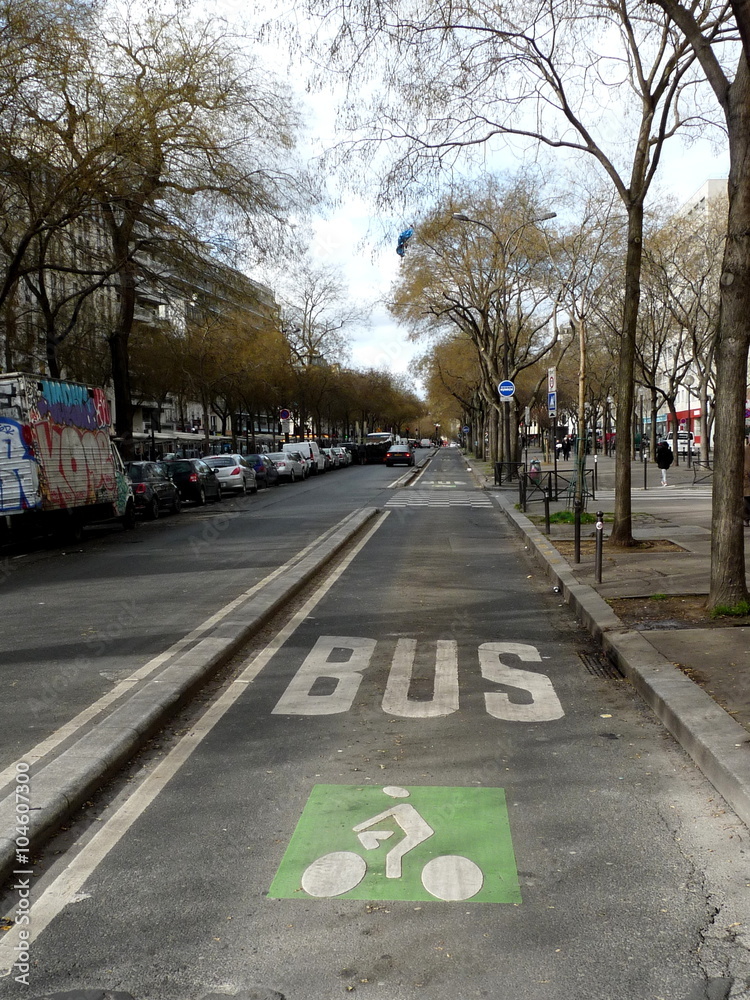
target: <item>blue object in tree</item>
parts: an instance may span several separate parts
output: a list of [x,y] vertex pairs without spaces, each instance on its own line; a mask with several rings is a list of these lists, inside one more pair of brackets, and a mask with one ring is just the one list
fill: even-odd
[[408,241],[413,234],[413,228],[408,228],[399,234],[396,251],[398,255],[403,257],[405,253]]

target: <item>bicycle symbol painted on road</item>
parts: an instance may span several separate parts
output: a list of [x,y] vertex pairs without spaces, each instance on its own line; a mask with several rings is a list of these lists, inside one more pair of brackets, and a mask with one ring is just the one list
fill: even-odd
[[268,894],[273,898],[343,898],[381,900],[426,900],[494,902],[521,902],[503,789],[384,786],[379,788],[351,786],[318,785],[313,790]]

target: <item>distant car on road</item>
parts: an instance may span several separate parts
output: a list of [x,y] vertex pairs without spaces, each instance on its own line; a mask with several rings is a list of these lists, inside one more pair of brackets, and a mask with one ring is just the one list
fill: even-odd
[[279,475],[274,462],[269,454],[257,453],[255,454],[249,454],[245,456],[246,461],[251,465],[255,472],[258,487],[264,486],[267,488],[272,485],[279,485]]
[[161,512],[168,511],[179,513],[181,509],[181,496],[178,488],[169,477],[163,463],[143,461],[126,462],[125,470],[132,483],[136,512],[143,514],[149,519],[155,520]]
[[176,459],[161,463],[166,469],[169,475],[179,491],[182,500],[194,502],[204,506],[209,500],[220,501],[222,497],[220,482],[215,472],[203,461],[199,459]]
[[390,467],[396,464],[404,464],[408,466],[415,466],[415,456],[412,448],[408,445],[397,444],[399,445],[391,445],[385,456],[385,464]]
[[301,464],[303,471],[302,479],[307,479],[312,472],[312,464],[311,460],[299,451],[290,450],[283,453],[289,455]]
[[341,467],[342,463],[341,457],[330,447],[327,447],[320,449],[326,460],[326,468],[333,469],[337,469]]
[[251,465],[239,454],[210,455],[205,458],[206,464],[215,471],[222,489],[244,494],[248,492],[257,493],[258,489],[255,472]]
[[305,466],[301,456],[294,457],[294,453],[288,452],[281,452],[277,453],[272,453],[267,456],[274,464],[280,479],[293,483],[298,480],[303,480],[306,476]]
[[341,446],[332,447],[331,451],[339,456],[341,467],[349,466],[352,463],[353,459],[350,451]]

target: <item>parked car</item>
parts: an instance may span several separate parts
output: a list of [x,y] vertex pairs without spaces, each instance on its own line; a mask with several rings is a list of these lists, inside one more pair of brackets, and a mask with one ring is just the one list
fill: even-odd
[[341,468],[341,459],[338,454],[334,453],[333,449],[329,447],[320,449],[322,454],[324,455],[327,461],[327,468],[336,469]]
[[294,460],[298,461],[302,467],[303,473],[302,478],[306,480],[311,473],[312,467],[311,460],[299,451],[290,451],[292,450],[283,452],[289,456]]
[[397,444],[391,446],[385,456],[385,464],[390,467],[396,464],[405,464],[409,466],[415,466],[415,457],[412,448],[408,445]]
[[697,454],[699,450],[695,443],[695,434],[691,431],[677,431],[677,445],[675,449],[673,437],[668,439],[673,451],[677,451],[680,456],[687,456],[689,447],[691,455]]
[[209,455],[205,459],[206,464],[215,471],[222,490],[237,492],[244,494],[248,492],[257,493],[258,487],[254,470],[244,457],[238,454]]
[[285,443],[282,447],[282,451],[292,451],[299,452],[310,461],[310,473],[313,475],[326,471],[325,456],[321,454],[321,451],[316,441],[304,440],[306,441],[292,442]]
[[335,446],[330,450],[339,456],[341,467],[349,466],[352,462],[352,457],[350,452],[346,448],[339,446]]
[[272,485],[279,485],[279,476],[274,462],[268,454],[251,454],[244,456],[247,462],[251,465],[255,472],[258,487],[264,486],[267,488]]
[[366,449],[364,444],[353,442],[346,442],[341,446],[345,449],[349,455],[352,463],[361,464],[365,464],[366,460]]
[[163,463],[143,461],[133,461],[125,464],[126,472],[132,483],[136,511],[153,520],[157,518],[161,512],[168,511],[179,514],[181,507],[181,496],[178,488],[170,478]]
[[293,483],[298,480],[303,480],[306,476],[305,468],[301,457],[294,458],[294,453],[288,452],[281,452],[279,453],[272,453],[267,456],[275,465],[279,478]]
[[209,500],[218,501],[222,500],[222,495],[220,483],[215,471],[200,459],[175,459],[161,463],[178,489],[182,500],[194,502],[204,506]]
[[433,447],[433,443],[431,439],[424,438],[420,440],[420,447],[425,448],[429,448]]

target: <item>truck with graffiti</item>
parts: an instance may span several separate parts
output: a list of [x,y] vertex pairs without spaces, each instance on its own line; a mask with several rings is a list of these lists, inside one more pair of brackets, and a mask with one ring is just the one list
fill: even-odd
[[136,526],[132,488],[117,449],[110,439],[110,409],[104,390],[79,383],[21,373],[0,374],[0,542],[38,535],[56,535],[79,539],[86,524],[117,519],[127,528]]

